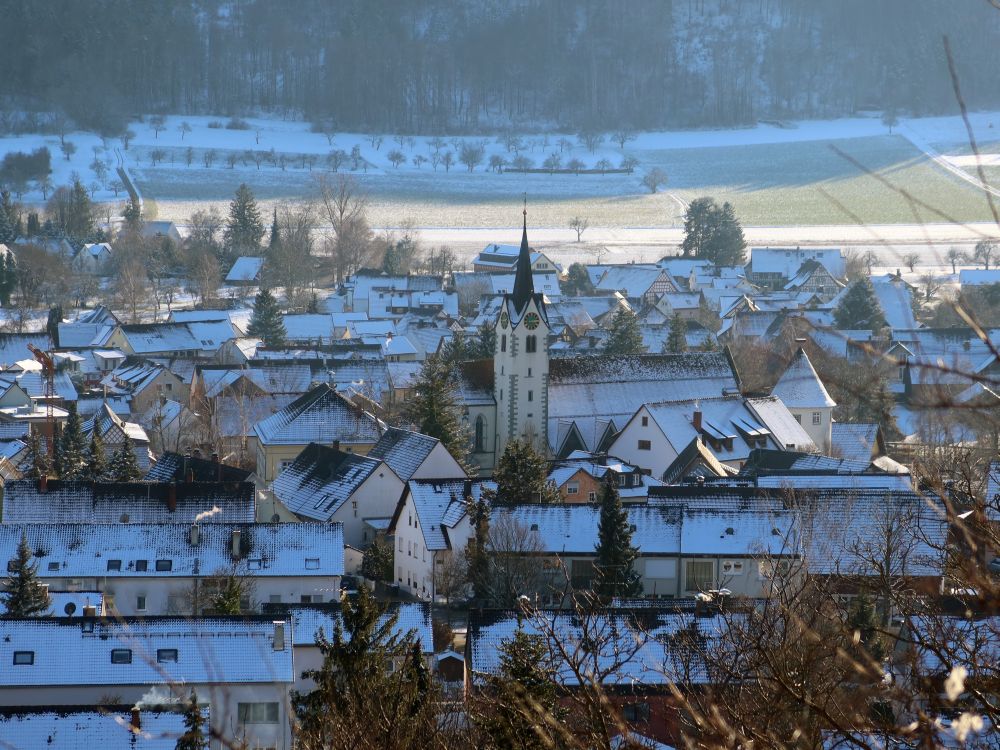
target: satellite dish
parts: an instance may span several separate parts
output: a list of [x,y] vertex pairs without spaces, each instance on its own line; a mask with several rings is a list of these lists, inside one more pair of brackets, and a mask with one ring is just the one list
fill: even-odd
[[72,616],[75,612],[77,608],[76,604],[72,602],[68,602],[64,607],[64,611],[67,616]]

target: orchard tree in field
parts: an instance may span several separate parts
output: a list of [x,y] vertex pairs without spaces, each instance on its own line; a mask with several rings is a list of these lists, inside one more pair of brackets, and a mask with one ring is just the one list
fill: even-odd
[[580,243],[582,234],[589,226],[589,220],[578,216],[575,216],[569,222],[569,228],[576,232],[576,241]]
[[902,259],[911,273],[914,272],[915,266],[919,262],[920,258],[919,253],[911,253],[904,255]]
[[844,295],[834,312],[834,317],[837,328],[842,329],[865,330],[877,331],[884,327],[886,323],[874,291],[873,286],[869,278],[862,278],[853,284]]
[[644,186],[649,189],[651,193],[656,194],[659,188],[667,184],[668,178],[666,172],[658,167],[655,167],[646,172],[642,180]]
[[73,155],[76,153],[77,149],[76,145],[71,141],[63,141],[60,146],[61,151],[64,156],[66,161],[70,161]]
[[745,253],[746,243],[740,223],[731,204],[727,202],[719,207],[711,197],[702,197],[691,202],[685,214],[684,230],[685,235],[681,248],[684,256],[703,258],[718,266],[729,266],[742,265],[745,261]]
[[584,296],[593,293],[594,287],[591,281],[585,265],[577,262],[570,265],[567,271],[566,281],[562,283],[562,289],[565,294],[572,296]]
[[670,321],[668,337],[665,341],[664,352],[674,354],[687,352],[687,341],[686,336],[687,326],[686,322],[679,313],[675,313]]
[[196,692],[192,689],[189,699],[184,704],[183,720],[184,728],[184,733],[179,736],[175,745],[175,750],[208,750],[209,745],[205,735],[206,729],[205,717],[199,705]]
[[475,143],[463,143],[461,147],[459,158],[460,162],[466,166],[469,172],[471,172],[482,163],[485,155],[485,150],[483,146]]
[[520,505],[534,503],[560,503],[560,495],[554,485],[548,480],[547,463],[542,455],[537,452],[528,440],[516,439],[508,443],[494,471],[494,479],[496,483],[495,498],[497,503],[508,505]]
[[968,258],[965,252],[956,247],[952,246],[947,252],[945,258],[952,268],[952,275],[957,274],[957,264],[966,262]]
[[133,482],[139,480],[142,475],[134,451],[134,446],[130,438],[127,434],[118,449],[114,452],[109,462],[108,475],[111,482]]
[[25,534],[23,531],[16,554],[7,564],[8,573],[0,593],[0,601],[3,605],[5,617],[28,617],[42,615],[49,610],[51,603],[47,590],[37,576],[38,563],[35,562]]
[[443,358],[432,356],[427,359],[422,367],[404,412],[405,417],[418,432],[438,439],[456,461],[463,465],[468,448],[468,438],[460,420],[461,410],[453,371]]
[[265,232],[265,226],[261,217],[253,191],[244,183],[239,186],[233,199],[230,204],[229,214],[223,234],[226,247],[232,253],[237,255],[247,253],[255,255],[259,252],[261,240]]
[[181,134],[182,142],[186,134],[191,132],[192,129],[189,123],[184,121],[179,124],[178,129]]
[[602,352],[606,355],[629,355],[642,353],[645,349],[636,315],[630,310],[624,307],[619,307],[612,317],[609,329],[609,334]]
[[985,270],[989,270],[993,258],[997,251],[998,247],[997,243],[989,240],[982,240],[975,245],[973,259],[983,263]]
[[270,289],[262,288],[255,297],[252,316],[247,332],[249,336],[260,338],[267,348],[279,348],[285,344],[286,331],[279,306]]
[[162,115],[154,115],[149,118],[149,126],[154,132],[154,138],[158,140],[158,134],[166,129],[166,118]]
[[892,134],[893,129],[899,122],[897,110],[894,104],[886,107],[881,118],[882,124],[888,128],[890,134]]
[[600,496],[600,516],[598,528],[598,542],[596,546],[594,589],[601,596],[627,598],[640,596],[642,592],[641,580],[633,566],[639,550],[632,546],[631,529],[627,513],[622,504],[617,487],[610,473]]

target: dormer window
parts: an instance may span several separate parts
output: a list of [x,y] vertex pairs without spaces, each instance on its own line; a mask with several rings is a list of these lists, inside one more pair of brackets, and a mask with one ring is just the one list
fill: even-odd
[[34,651],[14,651],[13,656],[13,665],[34,665]]
[[121,560],[109,559],[107,562],[107,571],[121,571]]

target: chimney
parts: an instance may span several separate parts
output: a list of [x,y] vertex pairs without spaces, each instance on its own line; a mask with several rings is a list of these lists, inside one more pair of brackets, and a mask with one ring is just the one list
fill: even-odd
[[702,413],[699,406],[693,413],[692,420],[692,424],[695,430],[700,433],[702,429]]
[[216,481],[222,481],[222,466],[220,462],[219,454],[217,452],[213,452],[211,457],[216,469],[215,476]]
[[168,486],[167,503],[168,511],[172,513],[176,511],[177,507],[177,488],[175,483],[171,482]]
[[131,707],[131,716],[130,727],[133,732],[138,732],[141,728],[141,720],[140,709],[138,705]]
[[332,448],[336,451],[340,451],[340,441],[335,439],[332,443]]
[[273,621],[274,632],[273,635],[273,651],[285,651],[285,623],[282,621]]
[[96,612],[96,606],[88,604],[83,606],[83,617],[95,617],[97,613]]
[[43,494],[47,492],[48,486],[48,479],[47,475],[43,474],[39,480],[38,489],[39,493]]
[[189,542],[191,546],[198,546],[200,539],[200,528],[197,523],[193,523],[189,530]]
[[193,483],[195,480],[195,473],[193,468],[189,468],[186,473],[185,480],[188,483]]
[[238,560],[241,556],[241,532],[238,528],[231,532],[231,554],[234,559]]

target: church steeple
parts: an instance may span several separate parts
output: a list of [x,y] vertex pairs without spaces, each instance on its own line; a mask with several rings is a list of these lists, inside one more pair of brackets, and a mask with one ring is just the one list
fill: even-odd
[[523,212],[524,220],[522,237],[518,259],[516,265],[516,270],[512,296],[515,310],[519,313],[523,311],[527,303],[534,295],[533,281],[530,252],[527,236],[526,223],[526,206]]

